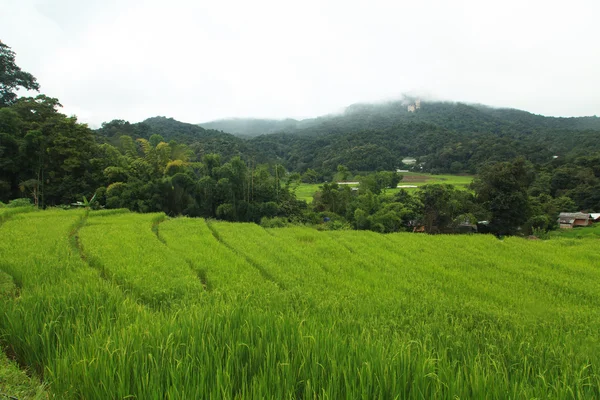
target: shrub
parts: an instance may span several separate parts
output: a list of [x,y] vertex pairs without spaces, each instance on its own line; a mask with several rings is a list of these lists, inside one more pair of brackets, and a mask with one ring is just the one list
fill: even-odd
[[279,228],[284,227],[289,225],[289,223],[287,219],[282,217],[273,217],[275,218],[262,217],[260,223],[260,225],[266,228]]
[[32,206],[31,200],[28,198],[20,198],[9,201],[7,207],[13,208],[22,207]]

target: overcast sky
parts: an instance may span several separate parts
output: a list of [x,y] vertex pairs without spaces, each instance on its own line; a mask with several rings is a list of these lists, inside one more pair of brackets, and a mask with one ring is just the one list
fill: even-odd
[[96,128],[102,122],[120,118],[135,122],[158,114],[193,123],[228,117],[311,117],[338,111],[355,102],[369,102],[399,98],[402,93],[419,93],[435,98],[517,108],[544,115],[563,116],[600,115],[600,0],[506,0],[502,1],[470,0],[432,1],[266,0],[0,0],[0,39],[17,53],[17,65],[36,76],[43,93],[60,99],[65,112]]

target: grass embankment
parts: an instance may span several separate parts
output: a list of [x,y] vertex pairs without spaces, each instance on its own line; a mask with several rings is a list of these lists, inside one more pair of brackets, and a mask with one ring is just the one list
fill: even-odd
[[18,292],[0,299],[0,339],[21,366],[27,366],[46,382],[49,397],[64,399],[142,398],[147,399],[230,398],[466,398],[513,399],[546,398],[596,399],[600,397],[600,345],[596,337],[600,327],[600,256],[595,239],[531,241],[511,237],[502,241],[486,235],[461,236],[397,234],[382,235],[372,232],[321,232],[303,227],[264,229],[256,225],[185,219],[164,220],[162,215],[113,214],[52,211],[14,215],[0,227],[0,270],[11,277]]

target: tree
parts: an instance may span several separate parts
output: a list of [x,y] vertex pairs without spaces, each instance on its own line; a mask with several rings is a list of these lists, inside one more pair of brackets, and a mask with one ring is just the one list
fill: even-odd
[[318,175],[316,171],[310,168],[306,170],[306,171],[301,177],[302,182],[307,183],[316,183],[318,180]]
[[164,142],[164,138],[160,135],[156,134],[154,134],[150,136],[149,140],[149,144],[154,148],[161,142]]
[[502,162],[485,166],[480,172],[479,177],[472,183],[476,193],[477,201],[490,211],[491,217],[489,227],[492,232],[498,235],[516,234],[518,230],[529,218],[531,213],[528,189],[534,179],[533,170],[530,164],[521,157],[513,162]]
[[341,164],[340,163],[337,167],[337,174],[336,174],[334,179],[340,181],[347,181],[350,173],[347,167]]
[[462,203],[457,199],[456,190],[453,186],[445,184],[431,184],[423,187],[418,190],[417,195],[423,206],[423,221],[426,231],[430,233],[442,231],[448,227],[452,222],[456,215],[460,214],[462,210]]
[[27,72],[22,71],[20,67],[15,64],[15,54],[11,49],[11,48],[0,41],[0,107],[6,107],[14,103],[17,98],[15,91],[19,88],[23,88],[29,90],[39,90],[39,85],[33,75]]

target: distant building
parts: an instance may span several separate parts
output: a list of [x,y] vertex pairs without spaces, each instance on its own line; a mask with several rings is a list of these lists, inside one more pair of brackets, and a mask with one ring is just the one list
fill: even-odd
[[593,221],[591,215],[587,213],[563,213],[565,212],[559,214],[558,222],[561,229],[570,229],[576,227],[583,226],[587,226],[591,225]]
[[413,103],[409,104],[407,108],[408,112],[414,112],[419,109],[421,108],[421,103],[420,99],[418,99]]
[[590,216],[594,223],[595,222],[600,222],[600,213],[590,213]]

